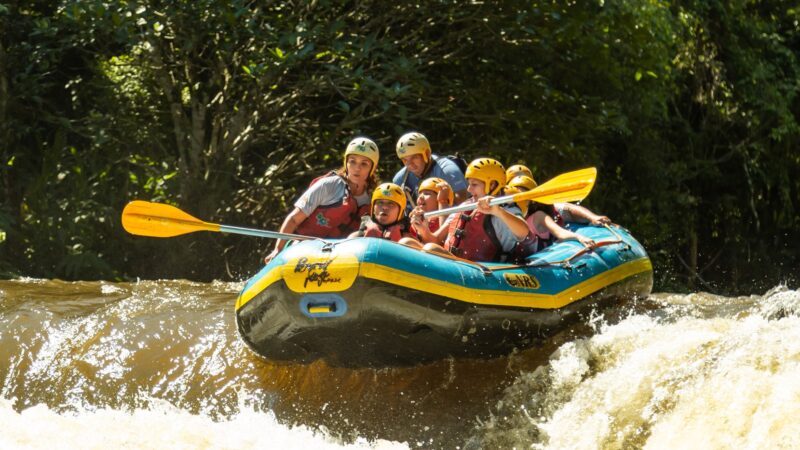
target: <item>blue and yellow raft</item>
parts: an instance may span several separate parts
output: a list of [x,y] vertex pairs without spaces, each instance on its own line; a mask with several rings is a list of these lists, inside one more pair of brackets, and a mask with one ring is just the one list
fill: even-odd
[[577,241],[560,242],[530,257],[524,265],[456,261],[412,249],[386,240],[366,238],[333,241],[309,240],[288,247],[244,285],[236,304],[237,325],[242,338],[257,354],[274,361],[310,362],[320,358],[335,366],[362,367],[413,365],[450,357],[492,358],[531,346],[539,339],[559,330],[568,319],[576,317],[580,310],[615,299],[648,296],[652,287],[652,265],[643,247],[624,228],[585,226],[570,224],[570,228],[595,240],[600,246],[589,252]]

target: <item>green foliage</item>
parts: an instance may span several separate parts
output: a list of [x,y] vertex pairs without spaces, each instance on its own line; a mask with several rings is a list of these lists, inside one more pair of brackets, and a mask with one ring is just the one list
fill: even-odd
[[598,185],[586,204],[630,228],[652,253],[660,289],[706,288],[722,292],[762,290],[782,280],[795,280],[798,262],[800,167],[798,148],[800,9],[781,1],[745,2],[729,0],[546,2],[535,1],[391,3],[381,2],[264,2],[206,0],[174,2],[103,0],[62,0],[56,3],[0,4],[0,173],[2,183],[0,273],[80,279],[130,276],[212,278],[245,276],[255,270],[268,241],[217,235],[194,235],[161,241],[132,237],[119,230],[119,212],[131,198],[174,202],[201,218],[246,226],[277,228],[297,195],[315,175],[340,165],[343,146],[356,133],[373,136],[383,151],[379,174],[388,179],[400,165],[392,153],[396,137],[413,128],[428,135],[436,153],[461,153],[468,158],[491,154],[507,164],[526,162],[540,181],[565,171],[592,165],[600,169]]

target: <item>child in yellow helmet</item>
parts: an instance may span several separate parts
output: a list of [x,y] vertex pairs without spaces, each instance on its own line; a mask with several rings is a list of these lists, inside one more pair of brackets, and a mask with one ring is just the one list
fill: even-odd
[[[502,195],[506,183],[505,170],[498,161],[488,158],[479,158],[470,163],[465,174],[471,199],[466,202],[477,203],[477,208],[469,213],[458,213],[450,215],[442,227],[431,235],[435,239],[428,239],[426,235],[421,234],[425,250],[446,255],[453,255],[475,261],[496,261],[513,252],[520,241],[525,240],[530,234],[526,222],[518,215],[522,214],[516,206],[490,206],[489,202],[497,195]],[[412,218],[412,226],[424,226],[425,222],[417,210]],[[445,242],[443,247],[437,242]]]
[[383,183],[374,190],[371,200],[371,215],[363,220],[360,229],[348,237],[373,237],[386,239],[397,242],[406,237],[410,237],[408,220],[405,216],[406,200],[405,192],[397,185],[393,183]]
[[[567,221],[584,222],[590,222],[596,225],[611,223],[607,217],[597,215],[583,207],[569,203],[557,203],[553,205],[541,204],[534,201],[523,200],[518,204],[533,235],[536,239],[525,244],[529,247],[524,251],[530,254],[541,250],[550,245],[557,240],[577,240],[587,247],[593,248],[596,244],[592,239],[563,228]],[[530,191],[537,186],[536,182],[530,177],[522,175],[512,178],[508,185],[507,194]]]
[[[413,217],[423,218],[425,213],[452,206],[454,201],[454,194],[449,184],[444,179],[436,177],[432,177],[424,180],[420,184],[416,207],[412,212]],[[413,223],[411,229],[418,238],[427,242],[436,242],[442,244],[432,234],[441,228],[441,224],[442,218],[437,216],[423,221],[417,221]],[[408,244],[406,241],[401,243]]]

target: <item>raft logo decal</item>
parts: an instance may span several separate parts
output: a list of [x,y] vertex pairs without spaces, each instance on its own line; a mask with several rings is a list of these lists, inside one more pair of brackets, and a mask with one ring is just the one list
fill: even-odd
[[351,253],[335,253],[310,254],[300,255],[290,259],[280,268],[281,276],[290,290],[299,293],[341,292],[350,288],[358,276],[360,264],[357,257]]
[[539,281],[534,277],[527,274],[511,273],[505,273],[504,276],[505,281],[512,287],[527,289],[538,289],[540,285]]
[[337,283],[341,282],[341,278],[333,277],[328,270],[329,265],[333,262],[335,258],[322,262],[309,263],[307,257],[301,257],[298,261],[294,269],[294,273],[305,273],[306,275],[303,287],[307,287],[309,282],[314,283],[319,287],[327,283]]

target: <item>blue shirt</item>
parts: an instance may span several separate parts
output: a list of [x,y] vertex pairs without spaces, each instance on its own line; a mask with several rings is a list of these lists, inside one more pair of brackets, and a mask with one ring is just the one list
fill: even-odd
[[[455,163],[449,159],[440,157],[432,154],[433,163],[425,178],[438,177],[443,179],[448,182],[451,188],[454,193],[468,189],[464,175]],[[396,173],[393,179],[394,183],[402,187],[404,177],[405,179],[405,187],[409,188],[415,201],[418,194],[417,190],[421,180],[414,174],[408,171],[406,167],[404,167]]]

